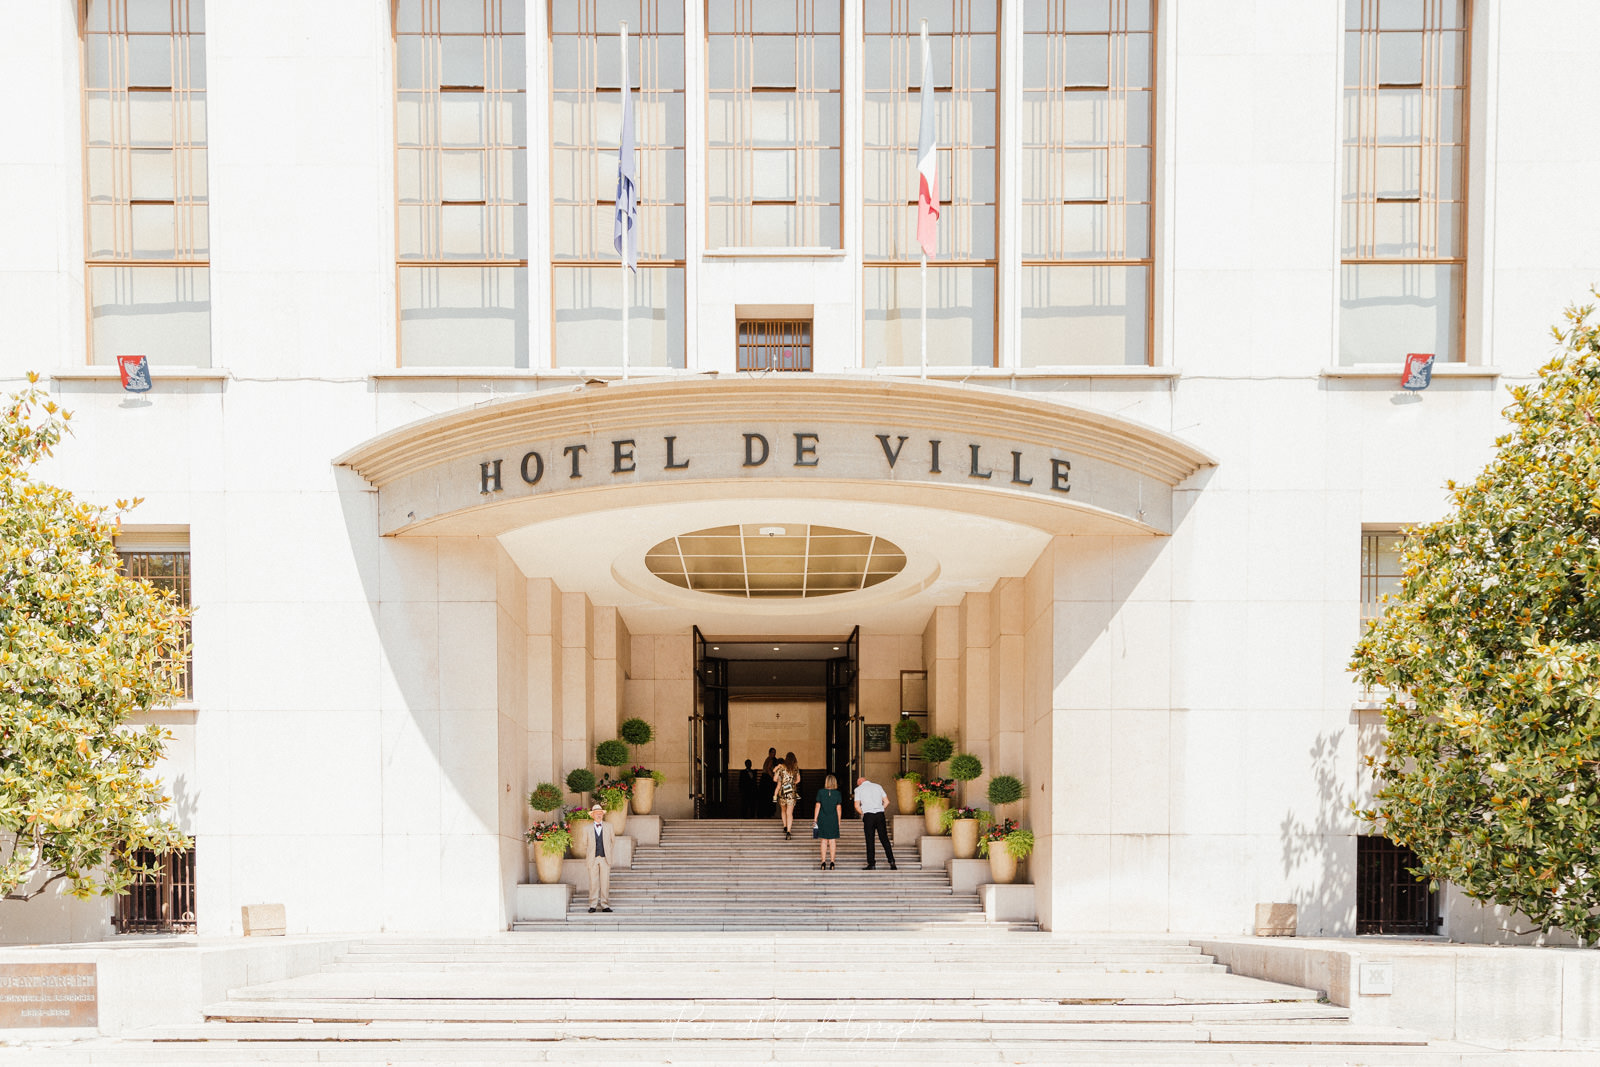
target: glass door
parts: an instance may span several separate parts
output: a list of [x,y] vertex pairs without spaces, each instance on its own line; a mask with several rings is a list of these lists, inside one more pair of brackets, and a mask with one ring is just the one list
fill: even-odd
[[700,818],[724,817],[731,814],[727,809],[728,711],[728,678],[727,659],[710,655],[708,641],[696,626],[693,631],[695,648],[695,702],[690,731],[692,786],[695,817]]
[[[853,789],[860,770],[862,718],[859,712],[858,678],[859,674],[859,627],[855,627],[848,639],[842,655],[827,661],[827,754],[828,770],[838,778],[841,791],[847,798]],[[845,804],[845,812],[848,818],[853,815],[852,805]]]

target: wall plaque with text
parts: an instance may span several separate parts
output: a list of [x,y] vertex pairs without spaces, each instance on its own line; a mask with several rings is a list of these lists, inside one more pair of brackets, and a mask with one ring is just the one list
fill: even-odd
[[891,732],[891,727],[887,724],[865,724],[864,729],[864,747],[866,752],[890,752]]
[[98,1023],[97,965],[93,963],[56,963],[52,964],[0,964],[0,1028],[53,1027],[96,1027]]

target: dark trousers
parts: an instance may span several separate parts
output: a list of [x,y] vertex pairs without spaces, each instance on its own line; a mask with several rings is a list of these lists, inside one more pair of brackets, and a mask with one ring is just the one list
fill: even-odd
[[887,830],[886,814],[882,812],[867,812],[862,814],[862,824],[865,837],[867,856],[867,863],[869,867],[876,865],[874,832],[882,843],[886,859],[891,868],[895,866],[895,861]]

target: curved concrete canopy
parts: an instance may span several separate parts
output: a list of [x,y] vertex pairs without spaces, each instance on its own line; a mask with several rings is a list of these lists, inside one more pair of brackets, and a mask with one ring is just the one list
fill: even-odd
[[490,535],[562,517],[650,505],[768,495],[798,499],[886,502],[997,518],[1047,532],[1170,532],[1172,488],[1212,460],[1172,435],[1125,419],[997,389],[920,381],[807,374],[720,379],[711,377],[598,384],[503,399],[412,424],[373,439],[338,458],[380,490],[380,528],[384,534]]
[[[691,617],[707,632],[722,634],[842,634],[858,623],[890,632],[919,633],[932,606],[958,602],[964,592],[989,589],[998,578],[1023,576],[1055,533],[1159,535],[1170,530],[1173,488],[1212,460],[1161,431],[1116,417],[997,389],[860,376],[772,375],[760,378],[647,380],[564,389],[505,399],[422,421],[380,436],[338,458],[378,488],[381,530],[385,535],[496,536],[523,572],[622,611],[634,632],[673,632]],[[741,600],[678,589],[648,573],[644,553],[665,537],[732,523],[811,523],[855,529],[888,537],[907,551],[905,571],[877,587],[803,603],[793,600]]]

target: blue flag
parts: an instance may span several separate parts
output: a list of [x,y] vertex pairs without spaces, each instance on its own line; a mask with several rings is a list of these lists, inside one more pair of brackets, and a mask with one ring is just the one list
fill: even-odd
[[618,157],[618,172],[614,224],[614,246],[625,266],[636,272],[638,243],[638,196],[634,109],[627,64],[623,63],[622,75],[623,112]]

